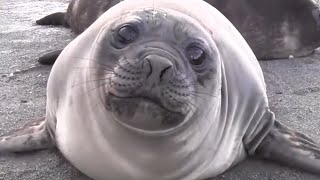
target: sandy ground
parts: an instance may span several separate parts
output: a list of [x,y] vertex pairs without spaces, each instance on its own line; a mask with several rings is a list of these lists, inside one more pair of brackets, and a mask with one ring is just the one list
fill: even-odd
[[[35,59],[43,52],[63,47],[76,36],[69,30],[64,28],[36,26],[34,22],[43,16],[58,11],[64,11],[67,6],[68,0],[0,0],[0,107],[0,134],[7,132],[21,126],[34,117],[40,117],[45,113],[46,83],[51,67],[38,65]],[[271,108],[281,122],[310,136],[320,143],[320,77],[320,55],[313,55],[306,58],[298,59],[266,61],[260,62],[268,85],[268,94]],[[54,180],[87,179],[79,173],[55,150],[46,150],[40,152],[15,155],[0,156],[0,179],[11,180]],[[266,180],[315,180],[320,178],[309,174],[263,161],[255,160],[247,160],[215,180],[253,180],[257,179]]]

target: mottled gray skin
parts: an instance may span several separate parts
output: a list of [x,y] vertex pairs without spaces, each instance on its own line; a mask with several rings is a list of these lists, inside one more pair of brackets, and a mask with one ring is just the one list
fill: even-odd
[[178,179],[195,180],[213,177],[223,173],[249,156],[255,156],[275,161],[320,175],[320,147],[311,139],[284,126],[276,120],[274,114],[270,111],[263,74],[255,56],[246,42],[233,25],[216,9],[203,1],[189,0],[182,3],[178,0],[126,0],[111,8],[65,48],[52,68],[48,82],[46,114],[44,118],[13,133],[0,137],[0,152],[20,152],[41,149],[56,146],[69,161],[82,172],[95,180],[116,179],[149,180],[153,179],[174,180]]
[[[311,54],[316,48],[320,46],[320,15],[319,5],[312,0],[272,0],[268,1],[262,0],[257,1],[241,0],[206,0],[206,2],[214,6],[228,18],[240,32],[248,43],[259,60],[275,59],[288,58],[291,54],[295,57],[302,57]],[[39,24],[52,24],[57,25],[56,21],[60,21],[62,25],[69,26],[75,33],[80,34],[88,27],[104,12],[114,5],[120,2],[120,0],[72,0],[70,4],[63,20],[61,20],[61,13],[53,18],[46,17],[36,22]],[[54,62],[51,57],[41,57],[39,62],[50,64]],[[44,58],[51,58],[51,62],[45,62]]]

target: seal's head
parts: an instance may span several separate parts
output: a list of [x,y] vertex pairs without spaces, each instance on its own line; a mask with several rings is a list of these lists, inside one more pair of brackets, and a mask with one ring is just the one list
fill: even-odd
[[128,13],[117,19],[105,25],[100,32],[92,52],[91,57],[96,60],[98,64],[106,64],[106,67],[97,79],[106,79],[105,84],[105,100],[107,110],[112,112],[117,122],[132,130],[146,134],[169,133],[186,123],[193,116],[197,113],[206,113],[199,107],[205,107],[210,106],[211,101],[205,101],[210,97],[219,96],[220,83],[220,65],[219,54],[215,44],[210,37],[207,31],[195,20],[182,13],[171,10],[165,10],[148,8]]

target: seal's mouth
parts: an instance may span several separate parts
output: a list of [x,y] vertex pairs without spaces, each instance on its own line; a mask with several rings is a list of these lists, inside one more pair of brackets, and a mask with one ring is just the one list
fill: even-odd
[[180,125],[185,119],[186,115],[176,112],[171,111],[162,106],[161,104],[155,100],[150,99],[145,97],[118,97],[110,93],[106,99],[106,105],[107,109],[111,111],[115,117],[116,121],[125,126],[139,131],[166,131],[174,128]]

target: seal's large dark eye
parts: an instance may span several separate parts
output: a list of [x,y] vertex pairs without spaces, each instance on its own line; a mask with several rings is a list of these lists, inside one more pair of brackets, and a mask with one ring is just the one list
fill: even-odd
[[197,66],[202,64],[204,61],[206,57],[205,52],[199,47],[195,45],[194,45],[187,47],[187,56],[189,59],[190,63]]
[[128,44],[132,42],[138,37],[138,33],[136,29],[136,28],[132,27],[134,26],[128,25],[126,25],[122,27],[118,30],[118,35],[117,37],[119,42],[123,43],[124,44]]

